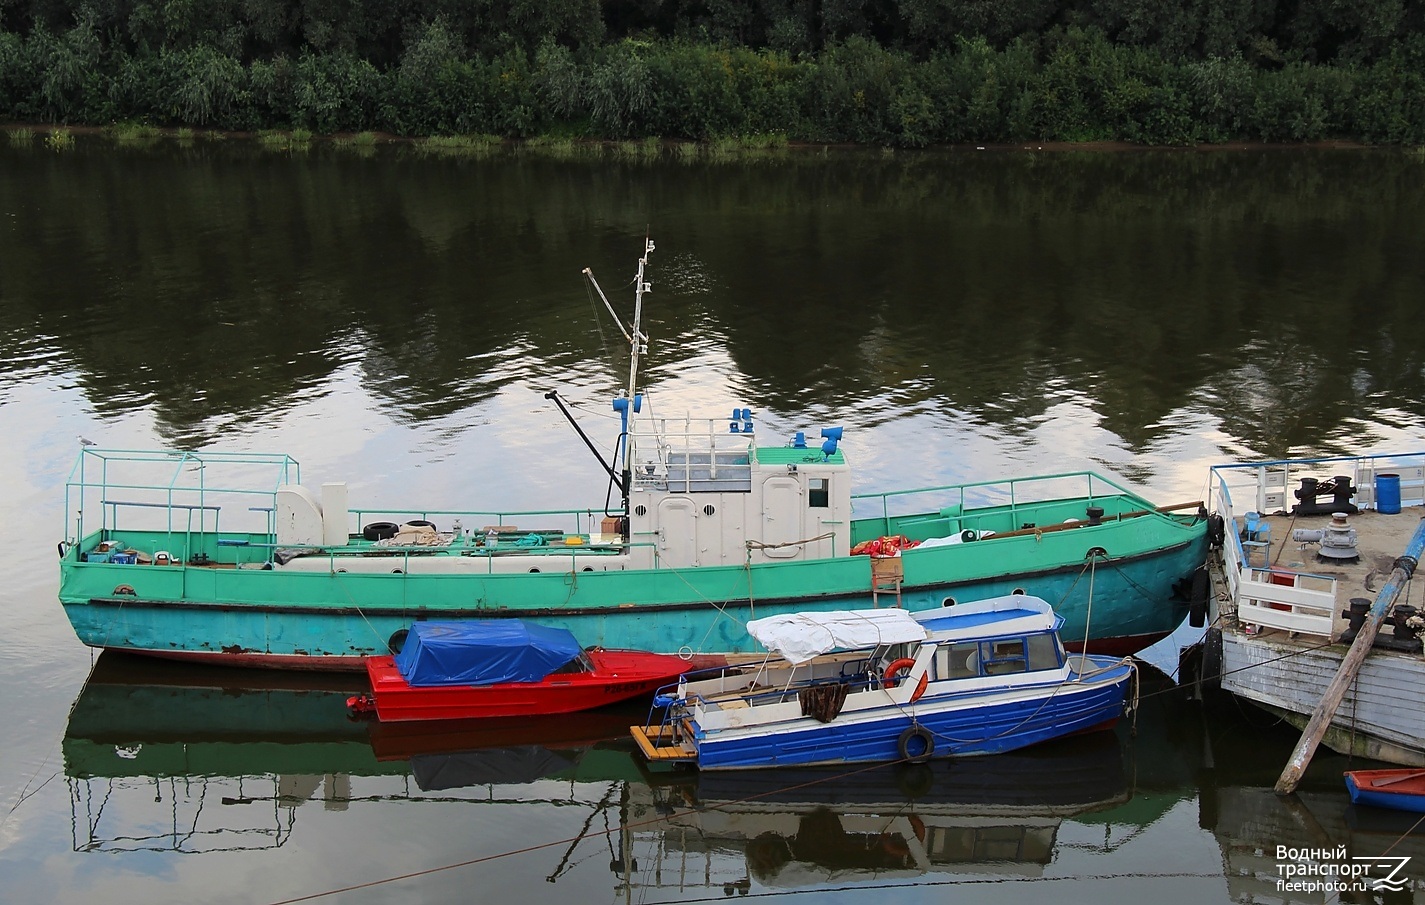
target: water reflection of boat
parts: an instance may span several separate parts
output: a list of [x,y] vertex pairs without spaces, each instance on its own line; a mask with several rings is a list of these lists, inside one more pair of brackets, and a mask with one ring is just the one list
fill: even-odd
[[[363,800],[419,799],[427,792],[445,792],[464,787],[527,783],[546,778],[607,782],[637,777],[630,749],[594,753],[596,741],[625,736],[631,713],[619,710],[588,719],[481,721],[480,725],[424,723],[419,732],[400,732],[347,718],[345,700],[364,685],[357,675],[319,675],[189,666],[105,652],[73,706],[63,742],[64,770],[69,783],[77,850],[170,850],[184,852],[281,846],[291,835],[298,807],[318,799],[326,811],[342,811]],[[445,731],[442,747],[433,744],[432,729]]]
[[[1270,785],[1232,786],[1202,790],[1203,797],[1211,796],[1212,829],[1222,851],[1224,872],[1233,901],[1322,902],[1323,893],[1283,887],[1287,866],[1314,861],[1328,865],[1309,875],[1310,879],[1338,880],[1331,861],[1347,865],[1370,864],[1370,877],[1386,877],[1396,865],[1373,860],[1380,856],[1402,859],[1399,876],[1412,886],[1425,887],[1425,834],[1419,825],[1419,815],[1350,805],[1345,791],[1336,789],[1302,790],[1291,796],[1278,796]],[[1325,852],[1340,852],[1339,857],[1296,856],[1298,852]],[[1350,891],[1340,896],[1341,901],[1350,901]],[[1291,853],[1283,858],[1281,848]]]
[[657,885],[749,892],[753,884],[787,886],[832,876],[850,880],[954,874],[1038,875],[1053,858],[1092,837],[1094,850],[1158,816],[1126,817],[1128,789],[1116,734],[1099,733],[1016,754],[908,769],[881,765],[849,775],[835,770],[752,771],[717,775],[675,771],[649,776],[627,737],[628,711],[506,723],[487,721],[382,726],[347,720],[343,702],[356,678],[208,669],[105,654],[75,704],[63,744],[77,850],[119,852],[145,849],[189,853],[296,845],[359,851],[389,845],[390,807],[416,808],[414,820],[487,828],[481,838],[501,838],[506,826],[523,828],[507,840],[510,851],[570,839],[560,857],[550,852],[548,881],[577,885],[581,900],[592,883],[610,882],[619,895]]
[[627,731],[630,718],[642,718],[647,708],[614,707],[592,711],[552,716],[432,721],[372,722],[368,725],[370,744],[379,761],[406,763],[419,789],[425,792],[486,785],[521,784],[555,777],[576,781],[641,781],[646,775],[635,762]]
[[700,774],[678,791],[659,849],[676,856],[716,851],[741,854],[746,876],[721,880],[725,888],[746,890],[752,881],[781,888],[817,883],[920,876],[932,872],[972,872],[980,867],[995,873],[1038,876],[1053,857],[1058,829],[1064,818],[1123,804],[1130,798],[1118,741],[1114,734],[1102,733],[1051,744],[1034,751],[958,761],[948,765],[883,765],[857,770],[821,768]]

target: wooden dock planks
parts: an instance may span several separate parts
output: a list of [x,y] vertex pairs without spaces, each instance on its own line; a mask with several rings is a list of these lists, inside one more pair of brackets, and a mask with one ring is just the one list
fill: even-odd
[[683,743],[677,740],[673,727],[667,726],[630,726],[630,732],[641,752],[652,763],[666,763],[695,762],[696,753]]

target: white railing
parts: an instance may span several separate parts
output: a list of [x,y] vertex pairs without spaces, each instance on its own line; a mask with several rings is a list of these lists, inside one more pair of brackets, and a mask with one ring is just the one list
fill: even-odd
[[[629,432],[628,456],[635,488],[661,487],[670,483],[670,472],[674,475],[673,483],[691,483],[694,468],[699,472],[699,479],[711,481],[751,481],[750,450],[755,444],[752,422],[748,418],[744,432],[742,419],[643,418]],[[736,424],[736,432],[729,427]]]
[[1237,604],[1238,623],[1332,638],[1335,623],[1336,581],[1330,577],[1285,569],[1248,567],[1240,577]]
[[[1425,505],[1425,453],[1402,454],[1331,457],[1269,461],[1238,465],[1216,466],[1211,470],[1217,484],[1229,487],[1235,494],[1236,510],[1231,514],[1242,515],[1247,511],[1266,513],[1290,510],[1297,501],[1295,495],[1303,478],[1313,477],[1325,481],[1337,475],[1349,476],[1355,488],[1353,500],[1360,508],[1375,508],[1377,504],[1377,476],[1395,473],[1399,478],[1400,503],[1404,506]],[[1226,517],[1229,513],[1217,510]]]

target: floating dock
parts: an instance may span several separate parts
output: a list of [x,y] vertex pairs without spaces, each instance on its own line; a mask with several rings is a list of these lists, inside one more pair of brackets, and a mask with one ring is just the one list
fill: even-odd
[[[1357,626],[1392,574],[1425,515],[1425,453],[1279,461],[1213,468],[1213,513],[1222,517],[1222,539],[1208,558],[1212,588],[1203,677],[1220,676],[1220,687],[1303,728],[1340,670],[1354,635],[1350,612],[1355,606]],[[1425,703],[1417,693],[1425,679],[1419,634],[1425,631],[1425,600],[1407,584],[1383,622],[1376,643],[1346,690],[1320,743],[1338,752],[1408,765],[1425,765]]]

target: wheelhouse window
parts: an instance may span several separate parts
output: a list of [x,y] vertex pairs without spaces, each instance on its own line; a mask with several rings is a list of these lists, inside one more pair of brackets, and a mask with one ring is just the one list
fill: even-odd
[[1063,647],[1054,633],[1043,633],[1024,637],[1006,638],[980,642],[971,641],[939,645],[934,656],[934,676],[938,679],[954,679],[1013,674],[1031,671],[1059,669],[1064,663]]
[[830,508],[829,478],[810,478],[808,488],[808,508]]
[[1064,661],[1062,646],[1057,636],[1051,633],[1046,633],[1029,636],[1027,640],[1029,671],[1056,669],[1062,667]]
[[1004,675],[1028,671],[1025,638],[1011,638],[982,642],[981,647],[982,664],[986,675]]
[[975,677],[979,675],[978,664],[979,660],[978,653],[979,645],[975,642],[963,642],[955,644],[942,645],[937,648],[935,659],[935,676],[941,679],[954,679]]

